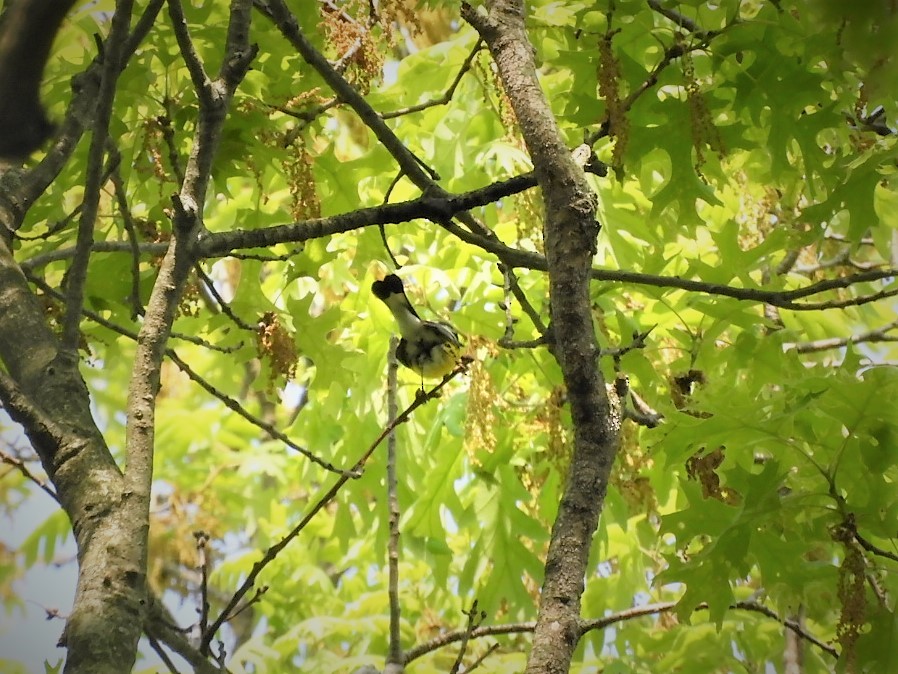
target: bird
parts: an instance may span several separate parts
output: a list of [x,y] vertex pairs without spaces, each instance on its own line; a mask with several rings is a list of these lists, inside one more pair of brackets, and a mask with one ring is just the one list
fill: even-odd
[[422,388],[424,378],[441,378],[451,372],[458,362],[462,346],[459,335],[453,326],[446,322],[422,320],[415,310],[405,294],[402,280],[396,274],[389,274],[383,280],[375,281],[372,285],[373,294],[384,302],[396,320],[401,337],[396,353],[397,360],[403,365],[419,374],[422,379]]

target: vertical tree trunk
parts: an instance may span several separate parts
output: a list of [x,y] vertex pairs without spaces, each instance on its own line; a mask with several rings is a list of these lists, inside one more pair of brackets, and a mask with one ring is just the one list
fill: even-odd
[[599,349],[595,335],[589,291],[589,275],[596,244],[595,197],[563,141],[549,105],[539,85],[533,53],[524,28],[524,9],[521,0],[492,0],[485,15],[464,4],[463,16],[477,29],[491,50],[506,92],[512,104],[533,163],[545,204],[544,234],[549,277],[554,354],[559,361],[567,389],[574,429],[574,443],[571,465],[548,550],[536,629],[526,671],[530,674],[561,674],[567,672],[580,635],[580,604],[591,541],[597,526],[611,468],[619,443],[620,419],[617,406],[610,400],[598,365]]

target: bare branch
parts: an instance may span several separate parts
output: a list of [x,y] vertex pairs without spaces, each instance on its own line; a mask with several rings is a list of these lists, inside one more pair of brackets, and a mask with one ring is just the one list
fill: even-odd
[[210,606],[209,602],[208,591],[209,574],[210,568],[208,551],[209,535],[203,531],[196,531],[194,535],[196,542],[196,548],[198,556],[198,568],[200,572],[200,595],[201,599],[199,629],[201,634],[205,634],[208,626]]
[[[677,602],[661,602],[629,608],[600,618],[580,620],[579,636],[589,631],[605,629],[611,625],[671,611],[677,607]],[[781,618],[776,612],[757,602],[741,601],[730,606],[730,610],[742,610],[760,614],[777,621],[806,641],[813,644],[832,657],[838,658],[838,650],[810,633],[794,620]],[[461,641],[465,637],[466,629],[447,632],[406,651],[405,665],[423,656],[453,643]],[[472,631],[469,638],[475,639],[490,636],[532,633],[536,626],[536,621],[498,625],[480,626]],[[700,604],[695,610],[707,610],[707,604]]]
[[5,4],[3,22],[0,26],[0,157],[9,158],[25,157],[42,144],[51,134],[53,129],[39,100],[40,83],[55,35],[66,14],[75,0],[29,0]]
[[176,667],[157,639],[153,635],[148,633],[147,635],[147,639],[151,647],[163,663],[172,674],[179,674],[179,673]]
[[565,671],[569,667],[578,638],[577,630],[589,548],[601,512],[612,465],[620,443],[621,417],[606,389],[604,378],[598,366],[599,349],[594,326],[589,290],[590,263],[596,252],[596,197],[567,146],[539,82],[533,49],[524,26],[524,0],[489,0],[484,11],[462,2],[461,16],[474,27],[488,46],[532,161],[545,208],[543,225],[554,348],[551,353],[559,363],[568,394],[573,430],[570,464],[549,544],[534,636],[525,671],[529,674]]
[[[396,434],[391,432],[387,438],[387,472],[386,477],[389,537],[387,547],[388,573],[388,592],[390,613],[388,654],[386,660],[387,664],[402,664],[401,623],[401,604],[399,596],[399,548],[400,532],[399,528],[400,512],[398,494]],[[398,416],[398,362],[396,356],[399,340],[394,334],[390,340],[387,376],[387,414],[391,421]]]
[[222,674],[222,670],[208,661],[197,649],[193,647],[184,634],[184,630],[177,625],[173,618],[158,598],[151,598],[148,614],[144,622],[144,632],[148,635],[167,645],[173,651],[185,659],[193,667],[193,671],[197,674]]
[[[415,660],[439,649],[462,640],[468,630],[457,630],[450,632],[446,632],[439,635],[406,651],[404,664],[407,665]],[[521,634],[532,633],[536,624],[534,620],[529,622],[515,623],[496,625],[479,626],[470,632],[468,639],[476,639],[488,636],[496,636],[512,634]]]
[[51,458],[48,454],[48,448],[54,449],[60,445],[64,436],[62,429],[58,427],[54,419],[46,414],[22,389],[14,379],[5,372],[0,371],[0,400],[11,419],[24,427],[35,449],[44,461],[52,465]]
[[[27,273],[57,261],[69,259],[74,255],[75,249],[71,247],[66,247],[40,254],[21,262],[20,266]],[[111,252],[132,253],[133,248],[130,241],[94,241],[92,245],[92,252]],[[138,243],[138,249],[142,255],[153,256],[163,255],[168,247],[168,243]]]
[[189,378],[230,409],[251,423],[267,433],[271,437],[279,441],[298,452],[314,463],[331,472],[343,475],[345,471],[319,457],[306,448],[297,444],[271,424],[252,414],[235,400],[217,389],[211,384],[199,375],[182,359],[172,349],[167,349],[166,354]]
[[[55,491],[49,485],[46,479],[41,478],[32,473],[23,459],[10,455],[0,449],[0,462],[10,465],[16,469],[27,479],[36,485],[58,503],[59,499]],[[0,393],[0,398],[5,394]]]
[[117,0],[109,35],[103,47],[101,79],[97,99],[87,163],[82,210],[79,223],[75,251],[68,273],[67,297],[61,342],[62,349],[76,352],[80,339],[80,321],[88,266],[90,258],[103,178],[103,160],[107,145],[108,133],[118,78],[124,67],[126,57],[125,46],[128,37],[133,0]]
[[212,82],[208,75],[191,38],[181,0],[168,0],[168,9],[174,32],[182,56],[193,83],[194,89],[203,107],[212,107],[214,103],[212,88]]
[[898,563],[898,554],[878,547],[862,536],[859,532],[855,531],[855,538],[860,545],[866,550],[872,554],[884,557]]
[[788,343],[783,345],[784,349],[793,349],[798,353],[810,353],[842,348],[852,344],[865,343],[898,342],[898,335],[888,333],[898,328],[898,321],[894,321],[882,327],[855,335],[843,338],[833,338],[817,340],[808,342]]
[[389,112],[381,113],[382,119],[391,119],[425,110],[429,108],[450,103],[457,89],[465,74],[469,71],[476,56],[483,48],[482,40],[478,40],[471,51],[462,64],[456,76],[444,94],[438,98],[401,109]]
[[659,0],[648,0],[649,7],[679,26],[700,37],[706,35],[706,31],[700,28],[693,20],[679,12],[664,7]]
[[[518,282],[517,278],[512,269],[501,263],[499,267],[503,274],[505,297],[505,304],[506,324],[504,336],[498,340],[498,344],[504,348],[533,348],[548,342],[549,329],[544,324],[540,315],[532,305]],[[516,319],[512,316],[511,301],[512,296],[518,300],[524,313],[528,316],[536,329],[540,334],[539,338],[526,342],[515,341],[513,338],[514,334],[514,324]]]
[[111,181],[113,185],[115,196],[128,238],[131,251],[131,317],[134,321],[144,312],[140,299],[140,248],[134,219],[129,205],[124,182],[119,170],[120,160],[120,153],[114,143],[110,142],[110,154],[114,168],[111,173]]
[[478,667],[494,652],[499,648],[499,643],[493,643],[487,647],[487,649],[472,662],[470,666],[465,668],[464,674],[474,671]]
[[[193,54],[189,38],[182,30],[179,39],[180,45],[199,90],[200,113],[191,153],[185,171],[185,178],[178,195],[173,196],[173,236],[161,266],[148,303],[138,339],[128,391],[126,432],[128,439],[126,446],[127,464],[125,480],[141,513],[148,512],[152,478],[155,429],[155,398],[159,388],[161,365],[177,308],[195,259],[193,251],[194,243],[202,227],[202,208],[227,109],[236,88],[247,70],[255,52],[248,44],[248,13],[251,0],[232,0],[227,38],[220,77],[206,89],[204,84],[196,81],[200,75],[191,59]],[[180,3],[176,0],[169,5],[177,32]],[[143,556],[143,546],[136,545],[137,553]]]
[[[731,608],[749,611],[759,613],[777,621],[803,639],[813,644],[826,653],[835,658],[839,658],[839,653],[836,648],[816,637],[805,629],[799,622],[788,618],[783,618],[774,611],[758,603],[749,601],[736,602]],[[702,610],[707,607],[701,606]]]
[[179,185],[184,183],[184,171],[182,167],[174,128],[171,121],[174,116],[174,102],[169,96],[165,96],[163,100],[163,106],[166,110],[165,115],[160,115],[156,119],[162,134],[163,139],[167,148],[170,166]]
[[461,642],[458,653],[449,674],[458,674],[466,652],[468,644],[472,634],[482,623],[486,616],[486,612],[477,610],[478,602],[475,598],[470,609],[462,611],[467,618],[467,624]]
[[213,282],[198,263],[195,267],[195,270],[200,279],[217,304],[217,309],[231,320],[239,329],[257,334],[257,327],[245,321],[234,313],[230,306],[224,299],[218,291]]
[[[7,171],[0,176],[0,194],[4,197],[0,202],[0,224],[10,231],[17,230],[28,209],[57,177],[73,154],[86,128],[94,119],[101,80],[102,63],[96,58],[83,72],[72,78],[73,98],[66,111],[64,120],[60,123],[58,136],[37,166],[27,171],[19,169]],[[150,0],[143,14],[126,41],[123,56],[123,62],[131,57],[139,44],[150,30],[165,0]]]

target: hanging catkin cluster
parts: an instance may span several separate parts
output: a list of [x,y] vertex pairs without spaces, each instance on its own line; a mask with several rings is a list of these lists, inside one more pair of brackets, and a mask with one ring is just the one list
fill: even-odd
[[598,41],[599,59],[597,71],[599,95],[605,102],[609,136],[614,138],[611,166],[620,180],[623,168],[623,157],[629,138],[629,121],[626,115],[625,104],[621,97],[620,84],[622,80],[620,64],[612,48],[612,40],[617,31],[608,30]]
[[695,66],[690,49],[686,49],[682,56],[682,61],[693,144],[696,154],[696,162],[695,166],[697,173],[701,174],[705,159],[704,150],[706,146],[716,153],[721,160],[726,152],[719,131],[715,125],[695,72]]

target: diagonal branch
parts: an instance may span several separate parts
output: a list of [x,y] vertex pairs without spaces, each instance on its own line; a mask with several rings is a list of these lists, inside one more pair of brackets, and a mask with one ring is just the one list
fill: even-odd
[[[46,479],[43,479],[32,473],[23,459],[13,456],[0,450],[0,462],[7,464],[17,469],[23,476],[34,484],[51,497],[55,501],[59,502],[59,498],[55,491],[49,486]],[[2,383],[0,386],[4,391],[8,386],[10,381],[7,381],[5,387]],[[0,398],[5,397],[6,393],[0,393]]]
[[173,29],[183,60],[192,80],[193,86],[202,107],[209,107],[213,105],[214,101],[212,90],[212,83],[201,60],[190,35],[181,0],[168,0],[169,16],[171,20]]
[[86,280],[100,198],[103,176],[103,160],[107,146],[108,134],[118,78],[124,67],[126,55],[125,44],[128,39],[133,0],[117,0],[108,39],[104,43],[101,59],[103,65],[87,162],[83,204],[77,234],[75,254],[68,272],[67,297],[61,340],[62,349],[75,352],[80,339],[80,321]]
[[[275,439],[301,454],[314,463],[331,472],[342,474],[343,470],[319,457],[306,448],[294,442],[285,434],[269,423],[251,413],[235,399],[220,391],[196,372],[180,357],[174,349],[166,348],[165,354],[192,381],[231,410]],[[137,334],[106,319],[98,313],[84,308],[83,312],[85,316],[99,325],[136,342],[140,338]],[[36,285],[46,294],[60,300],[64,297],[37,277],[30,277],[30,281]]]
[[228,604],[202,637],[201,648],[202,653],[208,653],[210,643],[219,629],[231,616],[242,599],[253,587],[259,575],[278,555],[308,525],[318,512],[330,502],[350,479],[360,476],[366,463],[377,448],[399,425],[406,422],[417,408],[438,395],[440,391],[447,383],[466,370],[468,364],[464,362],[443,378],[438,385],[424,395],[416,396],[415,401],[393,420],[386,427],[356,462],[349,471],[345,471],[327,491],[319,499],[293,529],[265,552],[262,558],[254,564],[247,577],[234,594]]
[[441,105],[447,105],[451,102],[454,95],[464,76],[470,69],[476,56],[483,48],[482,40],[478,40],[462,64],[454,79],[441,97],[427,101],[401,109],[388,112],[381,113],[382,119],[391,119],[418,112]]
[[422,162],[402,142],[389,127],[382,116],[377,113],[364,99],[362,95],[343,77],[311,43],[299,26],[296,17],[291,13],[284,0],[256,0],[254,4],[265,15],[273,21],[284,36],[296,49],[307,63],[314,68],[331,88],[340,100],[348,104],[394,158],[404,173],[418,186],[431,183],[434,177],[426,171]]
[[[127,466],[124,479],[129,498],[123,506],[132,521],[148,522],[154,455],[156,400],[160,384],[160,371],[172,325],[191,270],[195,263],[194,245],[202,230],[202,207],[229,104],[255,53],[248,43],[249,0],[232,0],[228,36],[219,78],[211,84],[209,96],[204,89],[197,91],[200,104],[199,117],[180,192],[173,199],[173,235],[150,296],[138,338],[128,389],[126,436]],[[139,568],[144,568],[147,552],[146,528],[131,543]]]

